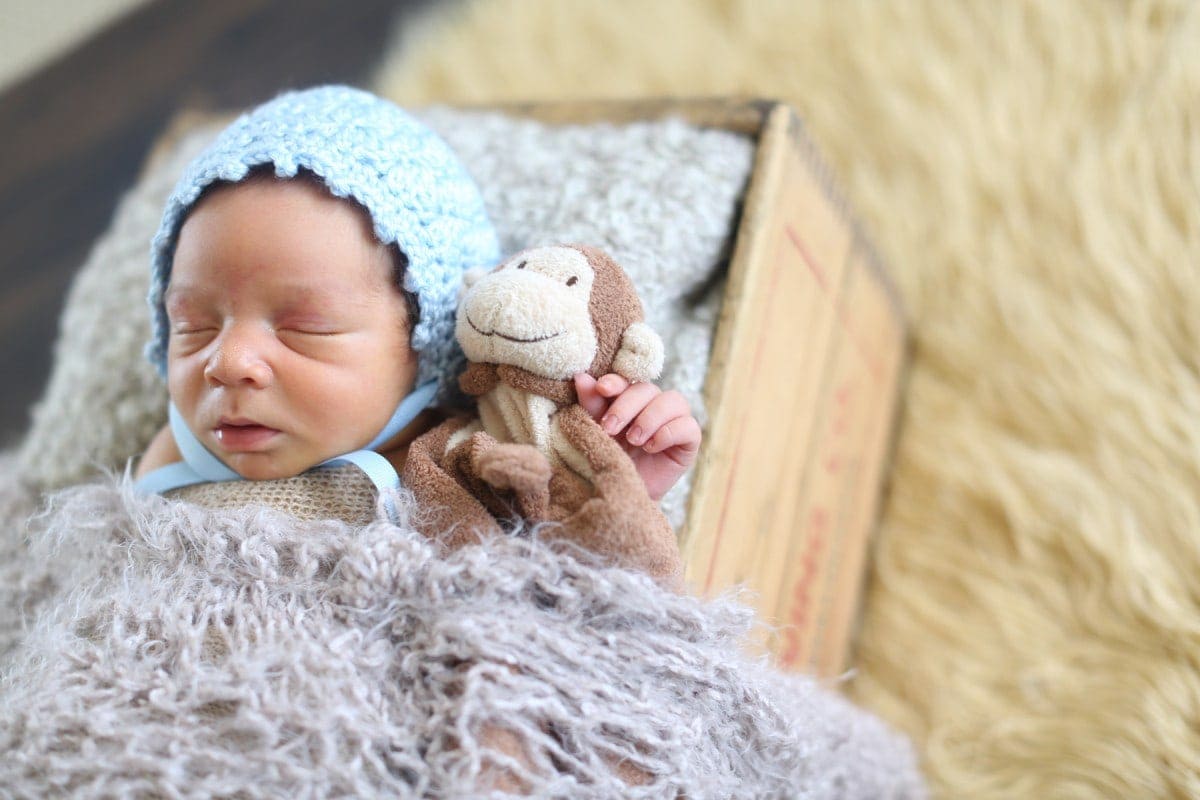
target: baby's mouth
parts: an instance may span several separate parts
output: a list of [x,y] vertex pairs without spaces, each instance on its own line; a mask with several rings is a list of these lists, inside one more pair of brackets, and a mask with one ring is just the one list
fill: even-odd
[[276,436],[281,431],[244,419],[232,419],[222,418],[213,430],[214,436],[224,449],[232,451],[251,451],[259,449]]

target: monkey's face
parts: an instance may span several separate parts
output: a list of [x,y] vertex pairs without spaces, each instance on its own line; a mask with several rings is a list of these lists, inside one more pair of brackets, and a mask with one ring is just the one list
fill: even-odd
[[457,316],[456,335],[467,357],[473,362],[513,365],[546,378],[565,379],[589,368],[596,355],[597,341],[588,304],[596,274],[584,254],[570,247],[545,247],[526,250],[517,254],[469,285],[460,301]]

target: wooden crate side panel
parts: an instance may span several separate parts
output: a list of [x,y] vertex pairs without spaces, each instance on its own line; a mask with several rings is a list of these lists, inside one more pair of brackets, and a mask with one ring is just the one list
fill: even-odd
[[709,593],[740,582],[759,594],[758,605],[765,618],[775,609],[778,578],[793,537],[795,523],[789,511],[797,506],[813,434],[812,425],[834,328],[836,295],[853,233],[795,141],[796,117],[782,106],[769,123],[760,146],[771,153],[758,176],[769,189],[760,205],[766,208],[739,231],[739,245],[754,249],[743,280],[727,294],[721,327],[732,326],[724,380],[708,383],[721,420],[713,420],[706,443],[710,458],[702,465],[709,481],[696,483],[689,523],[691,547],[686,551],[691,584]]
[[763,321],[757,328],[773,355],[769,360],[778,377],[771,385],[744,387],[755,405],[748,413],[773,425],[755,441],[761,451],[754,468],[743,479],[766,496],[761,509],[764,519],[757,538],[713,580],[719,585],[748,580],[762,594],[764,618],[768,619],[776,605],[782,573],[793,545],[804,493],[812,488],[806,485],[817,437],[818,410],[832,348],[835,344],[838,294],[851,239],[851,229],[829,203],[818,179],[798,149],[789,144],[784,165],[785,176],[769,229],[776,246],[772,267],[787,276],[763,301],[774,314],[750,318]]
[[815,671],[825,675],[835,674],[845,662],[852,623],[858,609],[866,549],[874,525],[874,513],[863,513],[864,507],[874,508],[887,447],[880,426],[890,421],[895,397],[895,372],[902,346],[899,321],[885,289],[869,266],[866,249],[857,245],[849,256],[838,305],[836,343],[824,381],[818,425],[821,432],[806,479],[809,487],[799,514],[796,539],[770,619],[783,627],[773,649],[784,666]]
[[748,506],[758,506],[764,499],[747,490],[744,464],[762,456],[761,433],[756,429],[769,417],[760,406],[771,402],[776,394],[764,390],[762,372],[770,339],[762,328],[788,322],[777,318],[770,299],[780,293],[780,282],[795,280],[777,259],[778,200],[788,177],[787,116],[774,113],[764,127],[738,233],[737,241],[715,337],[705,390],[710,417],[705,443],[692,492],[686,535],[682,543],[689,584],[698,592],[732,584],[723,573],[740,569],[732,562],[766,515]]
[[732,446],[734,457],[727,477],[721,518],[705,573],[704,590],[746,582],[754,589],[762,591],[761,554],[789,535],[791,524],[779,511],[794,501],[809,444],[809,425],[819,385],[814,376],[820,374],[831,331],[832,314],[820,294],[818,281],[805,269],[784,235],[779,235],[770,260],[757,266],[763,272],[742,321],[753,320],[754,339],[747,341],[745,378],[735,384],[723,400],[736,420]]
[[735,387],[746,383],[752,363],[751,352],[756,340],[754,325],[737,324],[753,307],[764,273],[756,267],[766,256],[764,251],[771,243],[762,233],[782,176],[778,163],[784,156],[783,150],[769,144],[779,138],[778,122],[767,121],[762,131],[750,182],[747,189],[710,356],[704,391],[709,420],[690,493],[687,522],[680,536],[680,546],[685,566],[685,580],[695,592],[703,591],[711,556],[724,520],[725,498],[730,489],[729,477],[739,456],[737,430],[740,408],[730,398],[736,394]]
[[830,564],[830,588],[821,615],[823,634],[809,660],[821,675],[840,674],[848,665],[866,577],[868,549],[877,525],[886,470],[890,461],[906,350],[905,325],[897,312],[888,286],[882,282],[868,250],[858,247],[855,274],[860,276],[854,286],[847,323],[867,370],[860,372],[852,393],[864,389],[870,393],[854,416],[858,432],[846,457],[845,468],[855,477],[845,485],[845,543],[837,560]]
[[897,371],[904,345],[903,317],[889,285],[882,281],[877,261],[854,223],[790,110],[781,107],[768,123],[759,147],[771,151],[755,172],[764,193],[739,232],[739,246],[751,251],[736,282],[732,279],[721,323],[726,343],[710,370],[719,369],[721,379],[708,383],[713,410],[720,409],[710,428],[704,480],[693,491],[686,559],[690,585],[710,595],[739,583],[747,587],[763,621],[778,626],[773,634],[760,629],[760,642],[787,667],[832,674],[844,664],[850,633],[858,609],[867,544],[874,522],[895,401]]
[[765,588],[772,603],[763,616],[770,623],[783,626],[770,648],[786,667],[805,666],[822,631],[820,609],[830,588],[827,584],[830,560],[837,558],[843,510],[840,496],[850,475],[841,465],[846,442],[850,435],[858,399],[853,392],[855,366],[845,333],[846,296],[843,283],[853,279],[853,271],[842,266],[843,280],[828,294],[832,323],[823,369],[816,379],[820,398],[809,419],[812,430],[797,501],[785,514],[791,528],[770,565]]

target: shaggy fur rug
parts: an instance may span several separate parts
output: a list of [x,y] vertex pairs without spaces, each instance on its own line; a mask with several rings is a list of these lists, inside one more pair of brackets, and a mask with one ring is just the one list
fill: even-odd
[[36,493],[17,481],[12,457],[0,461],[0,718],[0,797],[472,797],[486,794],[565,798],[921,798],[924,792],[908,742],[812,679],[785,675],[738,650],[752,623],[752,611],[728,596],[711,603],[665,592],[644,575],[601,565],[582,551],[550,550],[533,536],[503,537],[447,555],[404,522],[355,528],[335,521],[305,522],[261,507],[219,511],[132,493],[129,481],[103,480],[54,494],[28,527],[20,523]]
[[1200,6],[1185,0],[1114,2],[796,2],[785,0],[624,0],[596,3],[549,0],[481,0],[437,5],[434,15],[403,30],[377,82],[384,93],[406,102],[533,100],[567,97],[744,94],[787,98],[800,109],[888,261],[912,316],[916,344],[906,407],[870,585],[851,695],[914,735],[938,794],[948,797],[1196,797],[1200,784],[1200,333]]

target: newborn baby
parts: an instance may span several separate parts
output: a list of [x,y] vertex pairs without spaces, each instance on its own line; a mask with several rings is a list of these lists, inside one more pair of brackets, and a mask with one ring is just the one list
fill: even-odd
[[[156,435],[137,466],[138,487],[150,493],[217,481],[285,479],[322,465],[355,464],[380,491],[397,485],[410,441],[445,417],[444,405],[462,362],[454,336],[454,305],[463,272],[472,267],[491,267],[501,256],[478,190],[446,144],[411,116],[371,94],[346,87],[324,87],[281,95],[237,120],[189,166],[170,199],[154,245],[151,293],[154,335],[146,354],[168,381],[171,422]],[[660,499],[695,459],[701,431],[682,396],[645,383],[630,385],[620,375],[575,377],[580,402],[629,452],[653,499]]]

